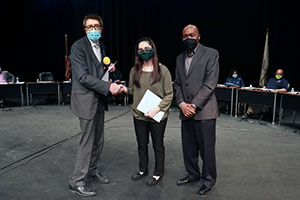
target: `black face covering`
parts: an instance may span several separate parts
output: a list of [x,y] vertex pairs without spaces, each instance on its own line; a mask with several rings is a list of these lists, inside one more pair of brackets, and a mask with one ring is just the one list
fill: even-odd
[[183,41],[184,45],[187,50],[191,50],[191,51],[195,49],[197,45],[197,40],[189,38]]

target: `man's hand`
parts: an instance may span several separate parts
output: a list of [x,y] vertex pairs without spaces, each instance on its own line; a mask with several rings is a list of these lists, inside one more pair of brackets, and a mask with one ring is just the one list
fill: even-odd
[[150,110],[146,113],[143,115],[150,118],[153,118],[160,110],[160,109],[158,106],[154,108],[155,109]]
[[110,86],[109,91],[114,95],[119,94],[120,93],[122,89],[121,90],[121,85],[115,84],[117,83],[112,83]]
[[182,111],[185,116],[186,117],[190,118],[191,117],[196,113],[196,109],[191,105],[193,104],[188,104],[186,103],[182,105],[181,108]]
[[114,64],[112,62],[109,66],[109,68],[112,67],[109,72],[114,72],[116,69]]

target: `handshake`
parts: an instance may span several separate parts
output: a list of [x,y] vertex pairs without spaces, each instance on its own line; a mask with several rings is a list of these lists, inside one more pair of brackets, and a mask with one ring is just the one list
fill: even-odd
[[109,91],[114,95],[121,94],[119,93],[123,92],[127,93],[128,89],[127,91],[127,87],[121,84],[112,83],[110,86]]

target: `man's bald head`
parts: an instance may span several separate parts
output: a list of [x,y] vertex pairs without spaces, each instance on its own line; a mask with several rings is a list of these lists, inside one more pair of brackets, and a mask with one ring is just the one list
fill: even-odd
[[283,75],[283,69],[277,69],[276,74],[277,75]]
[[195,25],[190,24],[188,25],[187,26],[183,28],[182,33],[182,40],[188,39],[189,38],[197,40],[198,43],[200,39],[200,35],[198,29]]

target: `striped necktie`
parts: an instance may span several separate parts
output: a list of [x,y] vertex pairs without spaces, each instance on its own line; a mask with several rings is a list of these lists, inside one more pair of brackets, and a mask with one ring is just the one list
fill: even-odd
[[97,58],[100,63],[101,63],[101,56],[100,45],[98,44],[94,44],[93,47],[95,48],[94,51]]

